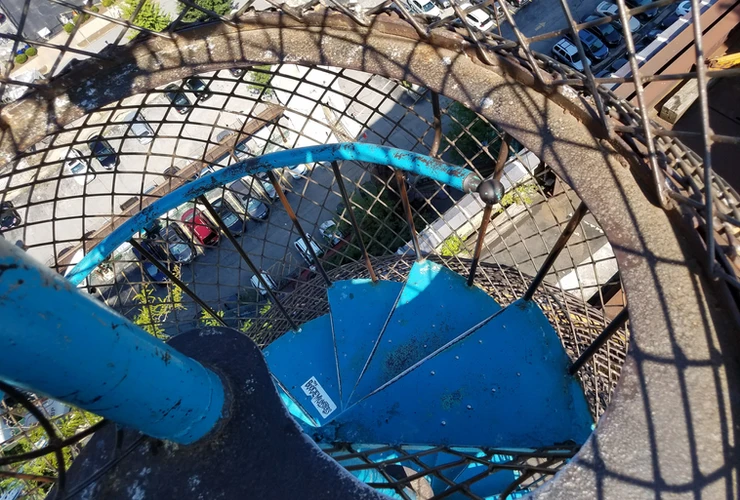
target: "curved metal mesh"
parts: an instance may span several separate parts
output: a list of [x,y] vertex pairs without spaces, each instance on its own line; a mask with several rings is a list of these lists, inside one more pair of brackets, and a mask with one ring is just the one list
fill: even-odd
[[[576,193],[543,162],[478,113],[409,81],[327,66],[303,67],[285,63],[200,73],[204,89],[174,82],[187,104],[168,98],[164,85],[129,97],[81,117],[19,155],[0,172],[6,215],[19,218],[2,235],[61,273],[128,217],[211,166],[226,166],[243,158],[306,145],[358,140],[416,151],[469,167],[485,178],[495,174],[498,160],[507,161],[502,178],[508,191],[488,227],[476,283],[504,306],[523,294],[580,201]],[[528,10],[543,8],[488,1],[474,6],[452,4],[437,21],[412,13],[413,5],[387,2],[374,6],[334,3],[330,6],[365,27],[382,18],[410,24],[422,39],[454,31],[486,62],[495,54],[510,59],[534,86],[551,86],[575,101],[585,95],[604,137],[618,137],[646,178],[645,186],[665,208],[677,202],[705,241],[708,267],[732,287],[737,287],[738,196],[732,186],[712,172],[712,152],[739,143],[733,132],[718,135],[711,129],[707,77],[720,82],[737,75],[737,69],[707,69],[701,40],[726,17],[715,4],[692,2],[692,15],[666,27],[663,35],[638,50],[628,29],[617,52],[628,55],[628,65],[605,77],[597,75],[613,58],[579,72],[536,51],[548,52],[570,29],[583,31],[609,25],[609,18],[577,24],[568,4],[560,1],[561,18],[538,28]],[[203,205],[189,204],[162,217],[162,226],[177,226],[198,256],[191,264],[165,263],[188,291],[148,269],[131,247],[120,248],[86,280],[87,291],[162,339],[206,323],[221,322],[241,330],[265,346],[290,327],[287,318],[261,293],[240,253],[225,240],[210,248],[182,223],[183,214],[194,206],[205,213]],[[316,164],[280,172],[280,181],[301,224],[325,252],[321,260],[332,280],[367,276],[357,238],[363,238],[380,279],[404,280],[412,260],[411,232],[405,221],[398,187],[387,167],[343,162],[340,170],[361,229],[354,229],[330,165]],[[215,15],[192,2],[179,0],[182,11],[171,5],[170,24],[157,32],[135,27],[137,10],[149,8],[141,1],[78,9],[83,14],[67,28],[40,41],[33,33],[32,0],[28,0],[2,27],[8,62],[25,42],[38,49],[28,62],[6,65],[0,93],[9,106],[28,89],[44,92],[56,87],[54,76],[76,72],[75,59],[115,59],[115,45],[127,44],[131,36],[172,37],[192,19],[234,24],[253,7],[251,1]],[[535,297],[574,360],[624,304],[614,252],[597,220],[586,216]],[[266,179],[253,178],[218,189],[206,196],[211,202],[222,199],[247,225],[238,242],[255,265],[275,279],[281,303],[298,325],[326,312],[325,285],[293,246],[299,234]],[[0,483],[4,490],[30,498],[43,496],[62,469],[55,453],[12,463],[11,456],[50,446],[64,451],[64,463],[75,457],[79,443],[67,446],[63,440],[96,424],[98,418],[33,395],[3,399]],[[464,195],[421,178],[405,177],[423,250],[463,276],[468,273],[484,205],[476,195]],[[603,414],[618,379],[629,338],[625,330],[611,340],[579,374],[595,418]],[[678,82],[697,87],[696,131],[667,130],[648,98],[657,86]],[[684,39],[693,28],[696,69],[680,71],[660,54]],[[524,478],[516,491],[526,492],[565,462],[561,457],[528,474],[531,456],[511,457]],[[91,151],[90,137],[104,135],[120,162],[107,171]],[[615,18],[663,9],[651,23],[668,17],[677,4],[661,1],[626,11],[621,1]],[[273,6],[300,23],[317,7],[311,4]],[[65,161],[74,147],[96,176],[72,173]],[[478,9],[501,14],[496,26],[481,32],[474,16]],[[56,436],[28,416],[30,405],[43,411]],[[345,453],[369,463],[368,452],[336,447],[337,460]],[[433,468],[401,449],[395,452],[427,471]],[[339,232],[322,234],[321,223],[332,220]],[[575,36],[571,43],[584,60],[587,48]],[[48,5],[63,12],[74,5],[57,0]],[[46,77],[23,82],[33,67]],[[265,221],[260,221],[261,206],[270,209]],[[697,145],[695,153],[677,139]],[[459,488],[475,499],[466,483]]]

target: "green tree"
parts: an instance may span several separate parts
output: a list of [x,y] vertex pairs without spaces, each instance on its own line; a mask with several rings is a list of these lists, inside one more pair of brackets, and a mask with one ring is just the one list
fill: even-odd
[[[200,321],[203,326],[217,327],[222,325],[214,316],[204,309],[201,312]],[[215,311],[217,316],[220,318],[223,318],[225,314],[223,310],[218,310],[220,311]]]
[[[232,0],[195,0],[194,3],[199,6],[205,9],[216,13],[221,16],[227,15],[232,9]],[[189,8],[189,9],[182,19],[185,22],[195,22],[203,20],[210,16],[206,13],[194,8]],[[179,3],[179,10],[181,11],[187,7],[183,4]]]
[[451,235],[444,240],[440,251],[440,255],[447,257],[455,256],[456,255],[467,252],[464,242],[459,236],[455,235]]
[[[100,416],[78,409],[72,409],[70,412],[54,420],[54,424],[63,439],[71,437],[102,420]],[[13,446],[6,443],[0,456],[7,456],[23,454],[48,445],[48,439],[46,433],[40,425],[36,423],[24,432],[24,436],[16,438],[18,443]],[[16,464],[8,470],[31,475],[51,477],[57,477],[57,457],[53,452],[43,456]],[[0,478],[0,491],[10,491],[20,486],[24,491],[23,499],[43,499],[53,483],[35,483],[13,478]],[[72,461],[72,451],[69,446],[61,450],[67,471]],[[33,491],[29,491],[33,486],[38,486]]]
[[[473,111],[458,103],[453,103],[446,112],[451,119],[447,120],[448,124],[443,137],[442,151],[449,146],[448,154],[451,162],[458,164],[464,164],[466,159],[473,159],[481,150],[481,146],[488,146],[488,150],[494,159],[497,157],[501,140],[497,131],[490,122],[481,118]],[[491,167],[495,165],[494,161]]]
[[[132,299],[140,305],[139,312],[134,316],[133,323],[139,326],[148,333],[160,339],[164,340],[169,337],[165,334],[164,324],[169,315],[176,310],[187,310],[182,301],[183,295],[183,290],[174,285],[169,285],[166,296],[164,297],[158,297],[155,293],[154,287],[149,283],[143,283],[138,292]],[[179,278],[180,276],[180,267],[176,265],[173,269],[173,274]]]
[[254,71],[250,71],[249,76],[249,81],[254,82],[249,85],[250,89],[258,93],[263,91],[264,87],[264,94],[269,95],[272,91],[269,85],[273,75],[270,73],[271,67],[270,65],[263,65],[259,66],[255,66],[254,68],[265,72]]
[[[146,0],[139,11],[134,20],[133,24],[142,28],[157,32],[164,30],[171,22],[170,16],[162,11],[158,3],[153,0]],[[122,6],[122,11],[125,19],[129,19],[139,4],[139,0],[126,0]]]

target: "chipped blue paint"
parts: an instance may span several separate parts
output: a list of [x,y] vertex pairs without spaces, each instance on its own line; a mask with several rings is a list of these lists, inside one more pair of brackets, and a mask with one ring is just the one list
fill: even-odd
[[[592,419],[582,390],[577,380],[567,374],[569,360],[556,333],[535,303],[520,300],[507,307],[482,326],[438,352],[378,392],[347,409],[326,427],[326,434],[339,441],[397,444],[438,444],[442,445],[519,448],[538,448],[568,441],[583,444],[592,430]],[[465,309],[457,313],[465,317]]]
[[444,267],[431,261],[414,263],[394,311],[350,400],[355,402],[364,397],[401,372],[486,318],[502,309],[491,297],[476,287],[468,287],[464,278]]
[[[263,353],[271,373],[278,380],[279,384],[309,417],[321,425],[340,413],[340,399],[336,360],[329,316],[325,315],[303,324],[299,332],[287,332],[264,349]],[[308,383],[314,377],[317,384],[313,389],[304,390],[304,384]],[[292,414],[298,418],[304,420],[301,416],[289,408]]]
[[355,386],[362,370],[374,347],[379,335],[392,312],[403,286],[402,282],[382,281],[375,283],[368,279],[337,281],[328,291],[328,298],[331,310],[332,324],[337,354],[338,370],[340,376],[342,403],[347,403],[352,390]]
[[302,163],[340,161],[359,161],[385,165],[431,178],[441,183],[460,190],[474,188],[480,180],[473,172],[464,168],[451,165],[427,156],[399,149],[363,143],[340,143],[291,149],[245,160],[190,182],[161,198],[130,218],[92,249],[72,270],[68,277],[70,283],[78,284],[117,248],[163,214],[213,189],[248,175],[284,167],[294,166]]
[[151,436],[184,444],[192,443],[210,431],[220,418],[224,401],[222,382],[214,373],[138,328],[126,319],[76,288],[62,277],[34,260],[19,248],[0,238],[0,305],[5,312],[0,327],[0,379],[11,385],[42,394],[87,410]]

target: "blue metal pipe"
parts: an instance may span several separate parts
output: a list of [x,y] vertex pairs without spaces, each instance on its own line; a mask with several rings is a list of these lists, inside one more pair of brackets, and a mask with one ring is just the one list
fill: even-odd
[[475,190],[481,179],[471,171],[427,156],[399,149],[363,143],[340,143],[291,149],[245,160],[188,183],[156,201],[129,219],[92,249],[74,268],[68,276],[68,280],[74,284],[78,284],[108,256],[117,248],[163,214],[213,189],[246,176],[279,168],[314,162],[328,162],[341,160],[366,162],[385,165],[419,175],[425,176],[444,184],[465,192],[471,192]]
[[35,261],[19,248],[0,238],[0,308],[4,311],[0,329],[0,379],[11,385],[51,397],[102,416],[151,436],[184,444],[192,443],[207,434],[220,419],[225,398],[223,384],[216,374],[143,331],[87,294],[83,293],[62,277]]

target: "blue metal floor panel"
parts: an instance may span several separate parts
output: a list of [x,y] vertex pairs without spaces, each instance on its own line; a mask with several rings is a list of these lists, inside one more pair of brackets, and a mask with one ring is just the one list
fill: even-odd
[[325,315],[303,324],[299,333],[288,332],[267,347],[263,352],[270,371],[295,401],[317,422],[322,424],[340,414],[339,406],[340,398],[334,344],[329,316]]
[[501,309],[493,299],[477,287],[468,287],[463,277],[432,261],[422,261],[413,265],[395,309],[373,355],[355,389],[350,401],[355,402],[364,397],[401,372],[464,332]]
[[341,385],[341,394],[343,403],[347,402],[350,394],[377,341],[378,337],[390,315],[403,287],[402,282],[380,281],[374,284],[368,279],[355,279],[357,280],[335,282],[328,292],[328,297],[331,310],[332,322],[337,351],[337,355]]
[[473,333],[440,352],[382,390],[349,408],[325,429],[334,440],[352,442],[372,442],[392,444],[431,444],[461,446],[518,447],[536,448],[572,440],[581,445],[591,432],[592,421],[583,392],[578,382],[567,374],[569,361],[557,335],[537,305],[531,302],[517,301]]

